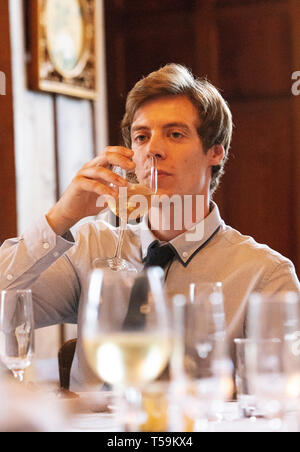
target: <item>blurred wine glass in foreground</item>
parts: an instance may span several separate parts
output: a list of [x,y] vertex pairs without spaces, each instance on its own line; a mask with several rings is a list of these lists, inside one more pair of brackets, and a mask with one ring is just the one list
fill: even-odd
[[250,390],[255,397],[260,410],[272,421],[273,429],[278,431],[282,428],[284,418],[287,412],[298,406],[300,394],[300,358],[299,342],[300,332],[300,312],[299,295],[292,292],[283,292],[275,294],[251,294],[248,315],[248,335],[250,340],[247,351],[247,366],[249,374]]
[[34,352],[34,324],[32,300],[32,294],[30,290],[17,291],[13,290],[9,291],[2,291],[0,301],[0,356],[1,360],[12,372],[14,376],[18,381],[22,382],[24,377],[24,370],[30,366]]
[[165,368],[168,362],[171,348],[169,334],[167,312],[161,282],[162,269],[158,268],[151,268],[144,272],[139,274],[131,272],[117,272],[107,269],[103,270],[97,269],[92,272],[88,300],[86,301],[82,331],[84,351],[88,362],[91,368],[100,380],[113,386],[117,391],[122,392],[127,403],[124,422],[129,430],[137,430],[139,425],[144,421],[144,414],[141,408],[142,397],[141,392],[144,386],[158,377]]
[[193,420],[195,424],[195,429],[204,424],[209,418],[221,416],[224,402],[232,397],[233,389],[233,367],[228,352],[226,336],[226,327],[222,287],[222,283],[191,284],[188,296],[175,296],[174,303],[175,343],[171,366],[172,376],[174,381],[182,382],[186,388],[186,392],[183,397],[184,410]]

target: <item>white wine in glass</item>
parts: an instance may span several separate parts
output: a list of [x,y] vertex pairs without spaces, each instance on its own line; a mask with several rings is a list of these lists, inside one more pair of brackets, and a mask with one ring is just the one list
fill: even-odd
[[167,334],[151,333],[140,333],[135,333],[100,335],[93,339],[86,339],[85,344],[86,356],[94,372],[104,381],[113,385],[140,386],[156,379],[165,368],[169,357],[170,349],[170,342]]
[[167,365],[171,354],[171,342],[169,334],[169,326],[168,315],[161,281],[162,269],[158,268],[150,268],[146,271],[141,273],[127,272],[115,272],[110,269],[95,269],[91,276],[89,295],[84,308],[84,318],[82,327],[83,347],[87,361],[99,380],[112,385],[117,392],[122,392],[127,403],[128,424],[132,424],[130,430],[135,429],[140,422],[142,410],[138,403],[141,399],[141,390],[148,383],[156,379],[163,372]]
[[9,291],[2,291],[0,295],[0,333],[1,337],[0,346],[0,359],[12,373],[19,382],[23,381],[25,369],[31,365],[34,352],[34,323],[32,299],[32,294],[30,290],[11,290]]
[[153,189],[144,185],[140,184],[129,183],[128,187],[125,193],[123,206],[122,204],[123,200],[121,198],[120,202],[116,202],[111,198],[108,199],[108,205],[111,211],[118,217],[122,220],[126,221],[137,221],[142,217],[150,210],[152,197],[156,194]]
[[[121,256],[124,237],[128,221],[133,220],[135,221],[139,218],[146,214],[151,207],[151,197],[157,193],[157,160],[155,156],[150,156],[150,175],[147,184],[142,184],[130,182],[128,188],[119,188],[119,198],[117,201],[109,197],[107,200],[108,205],[114,214],[120,218],[120,225],[117,244],[114,256],[113,257],[101,258],[95,260],[94,265],[97,268],[109,268],[115,271],[128,271],[137,272],[135,266]],[[114,167],[113,171],[126,178],[126,171],[121,169],[120,167]]]

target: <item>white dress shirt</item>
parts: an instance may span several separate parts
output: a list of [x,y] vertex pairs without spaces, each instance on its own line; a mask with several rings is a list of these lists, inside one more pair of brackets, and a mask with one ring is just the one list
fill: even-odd
[[[118,229],[102,221],[91,222],[80,227],[75,234],[75,241],[70,233],[62,237],[55,234],[44,217],[19,238],[6,241],[0,249],[0,289],[33,289],[36,328],[65,323],[81,324],[83,302],[87,298],[90,271],[96,258],[113,256],[117,241]],[[253,238],[243,235],[224,223],[220,216],[217,205],[213,204],[213,209],[202,223],[203,237],[199,240],[187,240],[187,232],[180,235],[170,242],[176,252],[175,258],[165,270],[165,287],[168,295],[186,292],[188,285],[192,282],[223,282],[225,312],[229,339],[243,336],[244,322],[249,295],[253,292],[275,292],[283,290],[300,291],[300,285],[293,264],[289,260],[265,245],[256,243]],[[125,233],[122,255],[136,266],[139,271],[143,269],[142,259],[146,257],[148,246],[157,239],[149,229],[146,220],[139,225],[129,226]],[[86,383],[96,383],[95,379],[85,362],[79,327],[77,349],[73,364],[71,378],[71,390],[81,390]],[[126,315],[126,308],[121,315]]]

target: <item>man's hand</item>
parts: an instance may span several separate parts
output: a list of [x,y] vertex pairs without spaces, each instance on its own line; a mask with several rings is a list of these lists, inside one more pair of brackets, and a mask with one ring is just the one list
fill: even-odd
[[[122,187],[127,186],[127,181],[109,169],[110,165],[120,166],[123,169],[132,171],[135,167],[135,163],[132,161],[133,151],[124,147],[115,146],[117,147],[107,147],[104,153],[87,163],[83,167],[77,174],[61,198],[50,210],[46,216],[49,224],[53,230],[58,235],[62,235],[83,218],[99,214],[105,207],[97,208],[97,199],[102,195],[109,195],[118,198],[118,192],[117,187]],[[110,187],[111,183],[116,187]]]

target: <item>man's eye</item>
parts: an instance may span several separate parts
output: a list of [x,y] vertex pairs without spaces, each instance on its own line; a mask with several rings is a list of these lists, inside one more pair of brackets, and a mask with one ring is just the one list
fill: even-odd
[[172,132],[171,134],[172,138],[177,139],[179,139],[183,137],[183,134],[179,132]]
[[146,136],[144,135],[139,135],[135,137],[134,140],[136,142],[142,143],[143,142],[146,140]]

